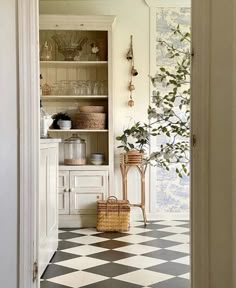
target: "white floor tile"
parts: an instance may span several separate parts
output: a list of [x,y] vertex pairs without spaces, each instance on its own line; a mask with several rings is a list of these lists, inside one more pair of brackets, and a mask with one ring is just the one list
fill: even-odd
[[149,229],[138,227],[139,228],[135,227],[131,227],[129,231],[123,233],[133,234],[137,234],[145,232],[151,231],[151,229]]
[[143,256],[133,256],[135,257],[131,257],[123,259],[114,262],[120,264],[134,267],[142,269],[153,266],[161,264],[167,262],[164,260],[162,260],[149,257]]
[[77,271],[79,272],[75,272],[64,275],[57,277],[51,278],[50,280],[51,282],[67,286],[75,288],[81,287],[87,285],[100,281],[102,281],[108,278],[100,275],[95,274],[82,271]]
[[138,235],[129,235],[127,236],[116,238],[116,240],[125,242],[134,243],[134,244],[137,243],[145,242],[148,241],[153,240],[156,238],[146,236]]
[[97,266],[102,265],[110,262],[89,257],[79,257],[77,258],[76,258],[69,260],[58,262],[57,265],[61,265],[62,266],[67,267],[78,270],[82,270]]
[[183,252],[184,253],[188,253],[189,255],[190,251],[190,245],[188,244],[182,244],[178,245],[167,248],[166,249],[173,251]]
[[123,247],[122,247],[116,249],[112,249],[114,250],[123,252],[130,253],[138,255],[155,251],[160,250],[160,248],[144,245],[136,244],[132,244],[134,245],[130,245]]
[[81,246],[75,247],[63,250],[63,252],[70,253],[78,255],[87,256],[85,255],[90,255],[95,253],[104,252],[102,251],[107,251],[107,249],[93,246],[87,245],[83,245]]
[[174,233],[182,233],[189,232],[189,228],[180,227],[176,226],[170,226],[172,227],[167,227],[160,229],[157,230],[167,232]]
[[130,224],[131,227],[139,226],[143,225],[143,222],[132,221]]
[[114,278],[119,280],[128,282],[139,285],[147,286],[163,281],[173,278],[173,277],[174,276],[161,273],[151,271],[147,270],[140,270],[136,271],[125,274],[115,277]]
[[171,262],[182,263],[180,264],[190,265],[190,256],[186,256],[186,257],[179,258],[171,261]]
[[82,229],[74,230],[73,232],[82,234],[87,235],[92,235],[101,233],[102,232],[98,232],[95,228],[85,228],[87,229]]
[[86,235],[88,236],[83,236],[76,238],[74,238],[70,239],[70,242],[73,242],[83,244],[91,244],[105,241],[109,240],[106,238],[98,237],[91,235]]
[[179,275],[178,277],[190,280],[190,273],[185,273],[187,274]]
[[188,224],[188,222],[186,221],[176,221],[170,220],[166,220],[164,221],[156,222],[160,225],[175,226],[186,224]]
[[190,236],[189,235],[181,234],[175,234],[170,236],[164,237],[161,239],[168,240],[182,243],[189,243],[190,239]]

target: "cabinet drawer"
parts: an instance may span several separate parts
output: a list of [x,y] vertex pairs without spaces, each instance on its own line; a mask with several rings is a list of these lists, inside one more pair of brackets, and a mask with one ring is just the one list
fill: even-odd
[[71,189],[75,191],[80,192],[80,191],[84,193],[87,191],[88,192],[103,192],[107,190],[108,180],[108,172],[106,171],[71,171],[70,174],[70,185]]

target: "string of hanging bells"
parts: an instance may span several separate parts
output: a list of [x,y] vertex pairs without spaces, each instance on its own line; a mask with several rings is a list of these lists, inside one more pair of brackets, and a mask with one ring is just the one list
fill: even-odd
[[128,89],[130,93],[128,104],[128,106],[132,107],[134,106],[133,93],[134,89],[135,91],[135,87],[133,83],[133,77],[137,76],[138,74],[137,70],[135,69],[134,62],[133,44],[133,35],[131,35],[130,38],[130,47],[127,53],[126,59],[130,62],[130,81],[128,87]]

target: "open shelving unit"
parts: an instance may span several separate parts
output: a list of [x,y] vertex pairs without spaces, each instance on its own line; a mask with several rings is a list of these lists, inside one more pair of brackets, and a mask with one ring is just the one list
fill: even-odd
[[[67,130],[59,129],[49,129],[49,136],[53,138],[61,138],[59,153],[59,214],[59,226],[64,227],[95,226],[96,222],[96,201],[99,199],[104,199],[108,197],[113,186],[114,153],[112,115],[112,31],[115,20],[115,16],[89,16],[55,15],[40,15],[40,29],[39,33],[40,47],[46,42],[50,47],[52,55],[50,61],[40,61],[40,73],[43,77],[41,84],[47,86],[56,88],[49,90],[49,95],[42,95],[41,98],[43,106],[47,113],[51,115],[61,112],[66,113],[71,117],[72,122],[72,129]],[[63,165],[63,140],[72,136],[72,134],[77,134],[86,141],[86,155],[87,161],[86,165],[75,166]],[[106,113],[106,124],[104,129],[73,129],[76,127],[73,123],[77,118],[81,106],[89,106],[87,105],[104,106],[104,113]],[[80,54],[75,61],[64,61],[64,56],[59,50],[57,44],[53,39],[53,35],[58,34],[63,34],[70,37],[74,32],[82,38],[86,38],[87,42],[82,47]],[[82,90],[73,89],[71,93],[62,93],[70,89],[59,90],[65,83],[73,83],[69,81],[75,82],[75,87],[80,86],[79,81],[91,84],[91,88],[94,83],[103,83],[103,88],[96,93],[94,89],[86,93],[81,93]],[[106,156],[103,165],[92,165],[89,160],[92,153],[102,153]],[[96,61],[92,61],[91,48],[94,42],[99,49],[98,55],[96,55]]]

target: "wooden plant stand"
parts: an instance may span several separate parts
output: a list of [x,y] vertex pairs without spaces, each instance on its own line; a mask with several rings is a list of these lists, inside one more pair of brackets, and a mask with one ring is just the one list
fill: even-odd
[[145,207],[145,174],[147,167],[147,165],[142,163],[143,158],[143,154],[136,151],[129,151],[129,152],[121,154],[120,157],[120,166],[122,177],[123,200],[127,200],[127,180],[128,172],[131,167],[136,167],[138,170],[140,174],[141,180],[141,203],[139,204],[130,204],[131,206],[136,207],[140,207],[142,210],[144,225],[146,226],[147,221]]

